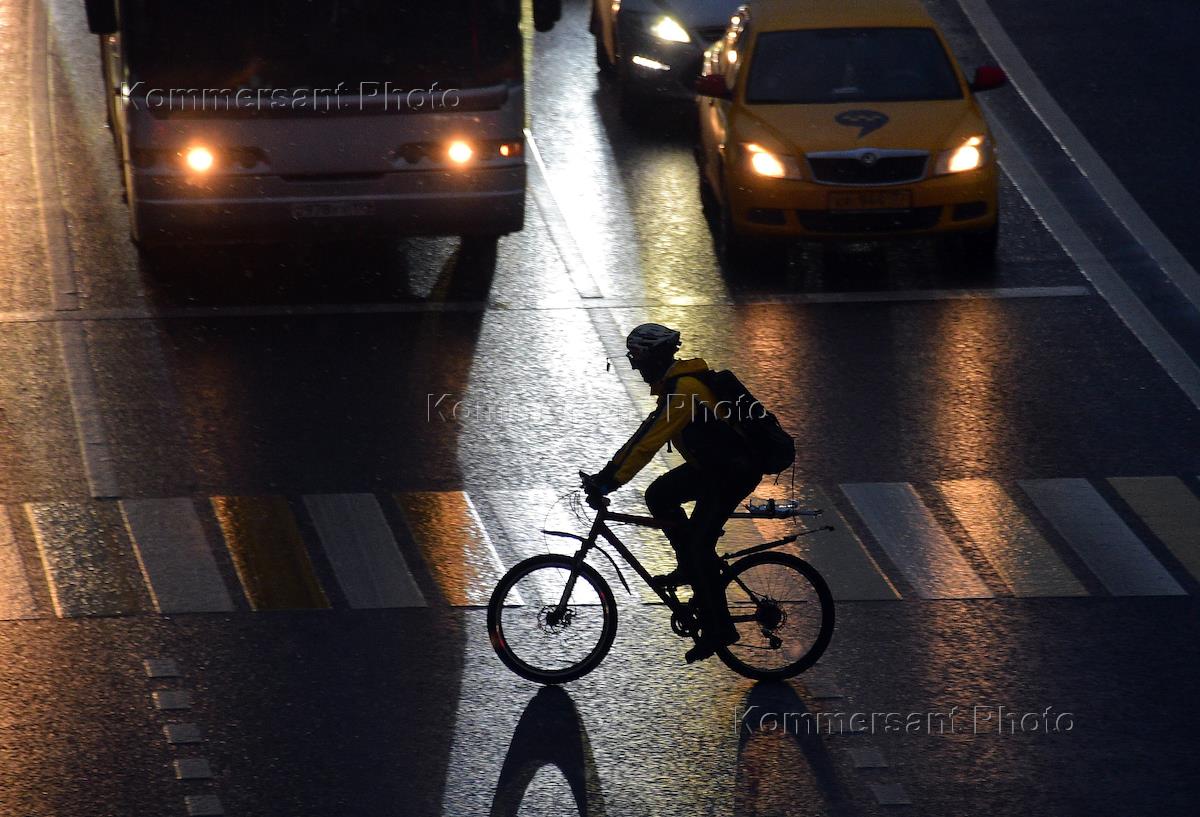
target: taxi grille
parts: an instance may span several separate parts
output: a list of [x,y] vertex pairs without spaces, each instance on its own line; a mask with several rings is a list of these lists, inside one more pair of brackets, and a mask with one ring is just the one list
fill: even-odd
[[883,156],[868,164],[856,157],[809,157],[808,162],[815,180],[822,183],[852,185],[911,183],[923,177],[928,155],[909,155],[905,156]]

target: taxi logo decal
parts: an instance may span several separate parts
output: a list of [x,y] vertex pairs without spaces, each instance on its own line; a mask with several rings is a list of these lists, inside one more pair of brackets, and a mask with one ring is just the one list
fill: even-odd
[[859,139],[881,128],[889,122],[889,117],[882,112],[866,109],[855,109],[841,112],[835,116],[835,121],[839,124],[851,127],[857,127],[861,130],[858,135]]

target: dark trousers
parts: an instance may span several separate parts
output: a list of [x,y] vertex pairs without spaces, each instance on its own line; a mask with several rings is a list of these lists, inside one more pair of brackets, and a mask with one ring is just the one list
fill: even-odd
[[[664,530],[676,553],[677,559],[688,575],[697,602],[715,632],[733,627],[719,581],[720,559],[716,556],[715,547],[730,513],[757,487],[762,474],[735,467],[719,472],[702,470],[686,462],[654,480],[644,493],[647,507],[656,519],[664,524]],[[696,501],[690,520],[681,506],[688,501]]]

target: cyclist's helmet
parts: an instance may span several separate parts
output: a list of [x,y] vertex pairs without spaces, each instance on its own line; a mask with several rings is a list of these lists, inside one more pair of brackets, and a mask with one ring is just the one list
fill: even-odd
[[650,358],[673,354],[680,347],[681,341],[680,332],[656,323],[646,323],[638,326],[631,331],[626,340],[628,356],[631,360]]

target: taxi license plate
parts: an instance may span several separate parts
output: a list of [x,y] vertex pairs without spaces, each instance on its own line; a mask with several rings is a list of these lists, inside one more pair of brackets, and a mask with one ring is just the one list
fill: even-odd
[[330,218],[360,217],[373,215],[375,211],[374,205],[369,202],[354,202],[322,202],[295,204],[291,206],[291,215],[293,219],[300,220]]
[[912,208],[912,194],[910,190],[891,190],[889,191],[846,191],[830,192],[829,197],[829,210],[874,210],[879,209],[898,210]]

